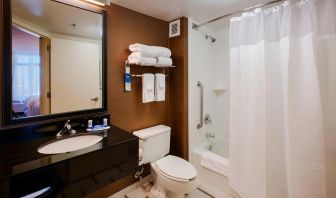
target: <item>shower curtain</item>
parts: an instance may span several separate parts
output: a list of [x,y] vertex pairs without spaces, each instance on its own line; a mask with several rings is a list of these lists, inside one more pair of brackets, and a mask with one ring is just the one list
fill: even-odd
[[336,17],[335,0],[306,0],[296,1],[292,0],[268,9],[257,9],[249,13],[244,13],[239,17],[232,18],[230,24],[230,75],[231,80],[230,97],[230,168],[229,181],[232,187],[244,198],[336,198]]

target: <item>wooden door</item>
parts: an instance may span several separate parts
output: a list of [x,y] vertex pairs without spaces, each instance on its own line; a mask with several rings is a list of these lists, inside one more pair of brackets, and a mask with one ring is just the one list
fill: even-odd
[[40,90],[41,92],[40,97],[41,95],[40,104],[40,109],[41,115],[45,115],[50,114],[51,106],[50,80],[50,48],[51,50],[50,43],[51,43],[49,38],[45,37],[40,37],[40,56],[41,74],[40,72],[41,77]]

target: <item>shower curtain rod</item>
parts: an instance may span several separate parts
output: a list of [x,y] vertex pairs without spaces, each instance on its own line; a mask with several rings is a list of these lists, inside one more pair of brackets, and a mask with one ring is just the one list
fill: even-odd
[[265,3],[250,7],[235,11],[231,13],[227,14],[221,16],[211,20],[197,25],[198,24],[193,24],[192,28],[197,30],[199,28],[205,25],[216,21],[230,16],[235,15],[242,12],[253,9],[258,8],[272,4],[284,1],[282,0],[276,0],[269,2]]

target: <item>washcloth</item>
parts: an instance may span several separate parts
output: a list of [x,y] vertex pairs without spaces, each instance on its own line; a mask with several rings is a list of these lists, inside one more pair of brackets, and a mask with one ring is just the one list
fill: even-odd
[[156,73],[158,74],[155,74],[155,101],[164,101],[165,99],[165,89],[166,91],[165,84],[165,75],[160,73]]
[[142,97],[143,103],[153,102],[155,98],[154,95],[154,74],[146,73],[142,75]]

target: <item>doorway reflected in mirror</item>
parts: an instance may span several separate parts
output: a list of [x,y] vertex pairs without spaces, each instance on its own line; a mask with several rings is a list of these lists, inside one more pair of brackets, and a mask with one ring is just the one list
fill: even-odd
[[103,18],[102,14],[90,11],[55,1],[17,0],[12,0],[12,115],[12,119],[17,119],[36,116],[58,114],[63,113],[102,108],[102,86]]

